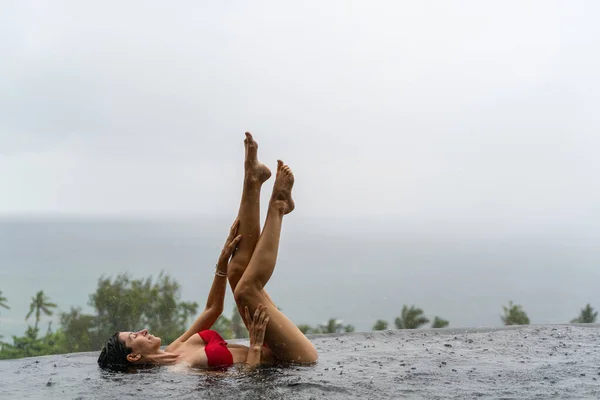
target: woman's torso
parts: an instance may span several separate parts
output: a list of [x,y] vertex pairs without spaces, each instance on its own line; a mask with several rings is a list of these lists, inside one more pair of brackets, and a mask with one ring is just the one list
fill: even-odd
[[[209,361],[205,349],[207,344],[199,334],[194,334],[175,351],[176,353],[180,354],[179,362],[185,362],[194,367],[205,368],[209,367]],[[248,351],[248,347],[243,345],[227,343],[226,349],[231,353],[234,364],[238,363],[242,363],[246,361]]]

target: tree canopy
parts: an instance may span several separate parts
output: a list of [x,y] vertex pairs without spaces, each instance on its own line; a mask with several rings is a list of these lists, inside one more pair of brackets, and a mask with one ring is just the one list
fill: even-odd
[[377,331],[383,330],[387,330],[388,328],[388,322],[384,320],[377,320],[373,326],[372,330]]
[[596,313],[594,310],[589,303],[588,303],[585,308],[581,309],[580,315],[576,318],[572,320],[571,319],[571,323],[595,323],[598,315],[598,314],[597,310]]
[[527,315],[520,305],[513,304],[510,300],[508,306],[503,306],[504,315],[500,317],[504,325],[529,325],[529,319]]
[[414,307],[414,305],[409,307],[405,304],[402,309],[401,315],[394,320],[397,329],[417,329],[423,325],[429,323],[429,319],[426,318],[422,309]]
[[449,325],[449,321],[448,321],[436,316],[432,324],[432,328],[443,328],[448,326]]
[[54,303],[50,302],[49,298],[44,294],[43,290],[37,292],[35,296],[33,297],[30,305],[30,309],[25,318],[27,321],[35,311],[35,318],[34,329],[37,330],[40,319],[42,313],[47,316],[53,316],[53,309],[58,306]]
[[154,283],[151,277],[140,279],[132,279],[126,274],[119,275],[113,279],[107,278],[99,278],[97,291],[90,296],[89,303],[96,311],[94,324],[98,335],[102,338],[107,338],[116,331],[135,331],[146,327],[155,335],[161,337],[163,343],[172,342],[186,330],[189,318],[195,316],[199,305],[195,302],[184,302],[180,300],[180,285],[168,275],[161,273]]
[[114,278],[100,277],[96,291],[89,298],[89,304],[95,311],[91,314],[84,314],[80,308],[71,308],[69,312],[60,313],[60,328],[54,333],[49,329],[44,337],[38,339],[39,331],[38,325],[42,314],[51,316],[56,305],[40,290],[32,299],[26,320],[35,315],[34,327],[29,327],[24,337],[13,336],[13,343],[1,342],[0,358],[10,358],[71,352],[99,350],[114,332],[126,330],[138,330],[146,327],[166,343],[172,342],[188,328],[189,319],[197,314],[198,306],[196,302],[180,301],[180,285],[168,275],[161,273],[155,281],[150,277],[139,279],[132,279],[126,274],[119,275]]

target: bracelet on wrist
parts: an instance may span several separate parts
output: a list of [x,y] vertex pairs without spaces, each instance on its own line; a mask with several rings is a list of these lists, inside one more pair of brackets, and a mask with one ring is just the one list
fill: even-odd
[[219,270],[218,267],[218,263],[215,267],[215,275],[221,277],[227,277],[227,273]]

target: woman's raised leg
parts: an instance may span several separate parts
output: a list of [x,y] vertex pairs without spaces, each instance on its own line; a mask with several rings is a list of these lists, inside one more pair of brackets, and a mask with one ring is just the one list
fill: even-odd
[[244,141],[245,150],[244,173],[243,189],[238,214],[239,225],[238,233],[242,238],[228,268],[228,280],[233,291],[236,287],[249,262],[260,235],[260,194],[262,185],[271,175],[270,169],[258,161],[258,145],[249,132],[245,132],[246,138]]
[[262,233],[246,269],[239,281],[234,292],[234,296],[241,315],[245,314],[244,309],[247,305],[252,315],[260,303],[266,306],[271,318],[266,328],[265,342],[277,360],[287,362],[311,363],[316,361],[318,357],[316,350],[313,345],[299,329],[280,311],[268,299],[264,292],[264,287],[272,275],[276,263],[283,216],[291,212],[295,206],[291,194],[294,181],[294,177],[289,167],[278,161],[277,173],[265,223]]
[[[240,205],[237,218],[241,222],[237,233],[243,236],[228,268],[228,280],[232,290],[234,291],[250,260],[260,236],[260,192],[263,183],[270,178],[271,172],[266,166],[258,161],[258,144],[250,133],[246,131],[244,143],[245,148],[244,177],[243,187]],[[271,299],[265,291],[266,298],[272,303]]]

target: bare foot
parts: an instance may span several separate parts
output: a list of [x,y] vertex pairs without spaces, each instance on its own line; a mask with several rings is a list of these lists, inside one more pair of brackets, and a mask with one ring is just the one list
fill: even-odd
[[261,184],[270,178],[271,172],[268,167],[263,164],[259,163],[257,156],[258,149],[258,145],[249,132],[245,132],[246,138],[244,141],[245,149],[245,164],[244,162],[246,177]]
[[270,202],[270,204],[284,213],[284,215],[293,211],[295,207],[295,204],[292,198],[292,193],[291,193],[294,182],[294,176],[290,168],[280,160],[276,161],[278,162],[276,177]]

